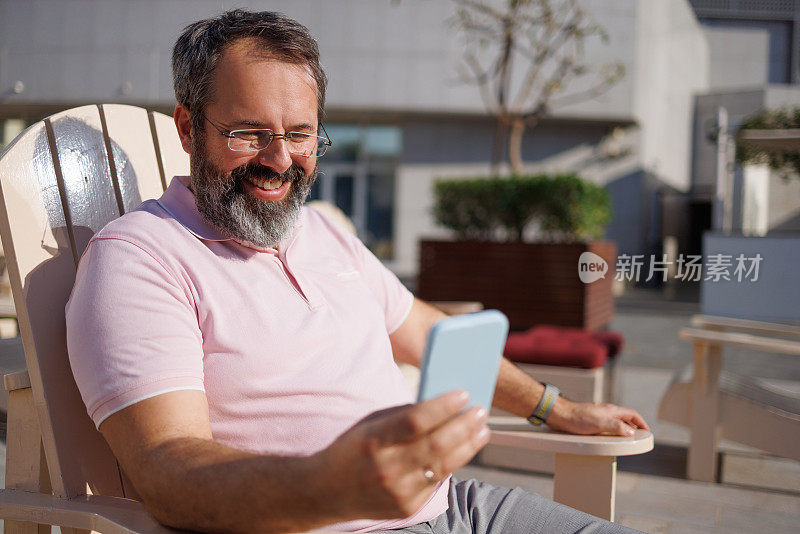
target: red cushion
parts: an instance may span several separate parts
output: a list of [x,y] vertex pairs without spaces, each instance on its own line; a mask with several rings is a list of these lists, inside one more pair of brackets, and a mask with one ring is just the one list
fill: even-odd
[[552,326],[550,325],[539,325],[527,331],[527,334],[536,335],[537,339],[546,340],[566,336],[578,338],[586,338],[593,339],[600,342],[606,346],[608,350],[608,357],[613,357],[620,353],[624,345],[624,337],[620,332],[610,330],[598,332],[591,332],[576,328]]
[[539,325],[525,332],[509,334],[505,355],[513,361],[539,364],[569,366],[585,368],[595,368],[603,365],[607,357],[612,357],[618,354],[624,345],[624,336],[617,331],[590,332],[576,328],[570,328],[546,325]]
[[534,330],[522,333],[513,333],[509,335],[506,345],[505,354],[510,360],[523,363],[530,363],[588,368],[595,368],[604,365],[608,352],[606,346],[585,333],[559,335],[550,331],[538,332]]
[[620,353],[624,345],[624,337],[620,332],[609,330],[608,331],[596,332],[593,333],[593,337],[607,346],[609,352],[608,356],[613,357]]

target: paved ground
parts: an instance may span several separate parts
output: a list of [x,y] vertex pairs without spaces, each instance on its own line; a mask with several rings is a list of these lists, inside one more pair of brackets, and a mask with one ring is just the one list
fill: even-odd
[[[678,329],[688,325],[691,314],[697,312],[696,304],[665,302],[646,292],[627,295],[621,301],[612,327],[625,333],[627,344],[620,363],[621,379],[621,403],[638,409],[652,426],[656,437],[656,449],[646,455],[620,459],[617,498],[617,518],[620,523],[651,533],[713,533],[717,532],[770,534],[800,532],[800,463],[763,456],[752,450],[729,443],[724,443],[723,484],[696,483],[685,480],[684,471],[688,433],[681,427],[657,421],[656,414],[658,402],[675,372],[690,363],[690,346],[677,338]],[[794,360],[767,355],[732,351],[725,356],[725,369],[800,382],[800,365]],[[507,486],[519,486],[552,497],[552,480],[551,476],[470,465],[456,473],[462,477],[472,477]],[[0,465],[4,474],[4,444],[0,443]]]

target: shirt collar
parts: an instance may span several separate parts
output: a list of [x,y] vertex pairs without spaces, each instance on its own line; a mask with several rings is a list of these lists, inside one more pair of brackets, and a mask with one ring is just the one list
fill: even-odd
[[[199,212],[197,208],[194,195],[189,188],[190,178],[186,176],[175,176],[168,187],[157,201],[162,208],[197,238],[208,241],[234,241],[245,247],[261,252],[276,252],[275,248],[262,248],[247,242],[229,237],[205,220]],[[284,249],[294,240],[297,230],[301,225],[305,214],[301,211],[292,234],[280,244],[279,248]]]

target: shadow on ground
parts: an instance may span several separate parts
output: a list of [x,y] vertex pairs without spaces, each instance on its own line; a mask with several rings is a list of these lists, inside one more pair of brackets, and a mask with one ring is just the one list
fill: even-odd
[[656,444],[653,450],[648,453],[628,456],[622,456],[618,458],[618,467],[620,471],[682,479],[686,479],[687,448],[679,446]]

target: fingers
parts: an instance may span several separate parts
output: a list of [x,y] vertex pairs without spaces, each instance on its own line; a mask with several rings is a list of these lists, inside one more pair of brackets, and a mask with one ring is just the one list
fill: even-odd
[[437,480],[443,478],[465,464],[487,443],[490,435],[486,426],[487,414],[485,410],[477,408],[473,408],[455,417],[420,440],[419,445],[411,452],[415,457],[413,463],[431,468],[435,472]]
[[379,417],[370,418],[373,425],[371,434],[377,437],[382,445],[398,444],[412,441],[430,432],[458,414],[466,407],[469,399],[467,393],[462,391],[454,391],[421,403],[399,407],[382,412]]
[[610,404],[573,403],[566,405],[566,408],[558,413],[553,413],[548,421],[548,425],[555,429],[577,434],[604,434],[631,437],[636,429],[650,430],[644,418],[634,410]]
[[630,420],[636,427],[645,430],[649,431],[650,429],[648,425],[644,419],[639,413],[634,411]]
[[634,428],[629,425],[625,422],[621,420],[616,420],[613,424],[613,429],[611,433],[614,435],[629,437],[634,434]]
[[612,410],[612,414],[617,420],[613,426],[615,427],[613,432],[615,435],[628,436],[633,436],[635,429],[651,430],[644,419],[636,410],[612,405],[608,405]]
[[650,430],[649,426],[641,415],[636,410],[612,405],[615,409],[615,415],[625,422],[634,429]]
[[403,473],[396,482],[395,491],[407,496],[396,501],[409,506],[407,515],[411,514],[428,499],[434,486],[454,471],[465,464],[488,442],[490,434],[485,424],[487,417],[485,410],[473,408],[456,416],[427,435],[421,437],[414,443],[392,446],[396,461]]
[[[364,446],[358,448],[365,454],[366,478],[372,482],[370,499],[376,499],[392,510],[391,514],[411,515],[429,496],[435,484],[470,460],[489,440],[489,432],[485,425],[487,415],[485,410],[475,407],[462,412],[463,405],[456,394],[449,399],[440,397],[429,402],[407,407],[399,413],[391,412],[387,415],[388,425],[383,419],[375,421],[370,425]],[[390,424],[408,424],[406,431],[393,433],[393,444],[381,440],[373,433],[388,431]],[[427,428],[446,415],[453,413],[444,421],[423,433],[417,432],[422,428]],[[409,428],[413,430],[411,440],[407,437]]]

